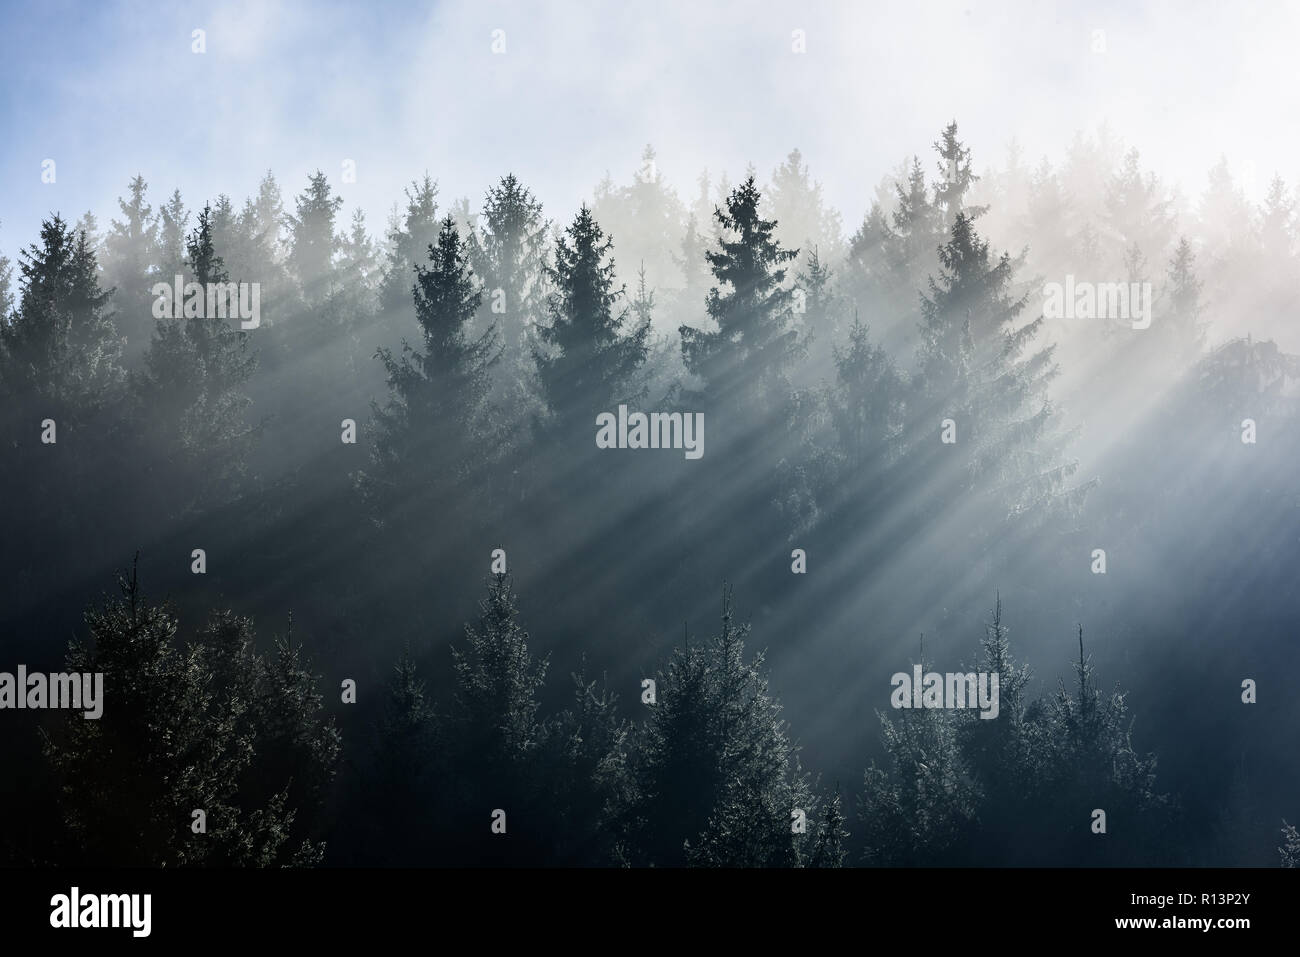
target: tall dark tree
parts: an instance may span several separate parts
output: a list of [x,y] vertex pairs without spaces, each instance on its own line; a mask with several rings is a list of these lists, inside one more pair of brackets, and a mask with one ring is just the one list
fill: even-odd
[[542,390],[549,408],[562,422],[592,424],[595,414],[633,397],[627,393],[631,379],[646,357],[650,319],[632,316],[624,289],[614,287],[615,266],[609,255],[612,244],[584,204],[564,234],[556,239],[553,265],[547,269],[553,291],[548,304],[549,322],[539,328],[542,347],[534,353]]
[[1043,318],[1017,322],[1028,303],[1028,294],[1013,295],[1015,264],[1006,252],[995,259],[966,213],[958,213],[949,240],[940,251],[940,269],[922,303],[923,317],[919,383],[924,399],[917,410],[928,418],[918,429],[930,434],[943,417],[952,419],[961,430],[957,448],[962,451],[970,478],[991,483],[1005,512],[1022,512],[1071,501],[1064,485],[1076,466],[1061,459],[1063,439],[1056,427],[1046,390],[1057,371],[1050,346],[1032,349]]
[[[103,715],[96,721],[70,715],[59,733],[47,739],[46,752],[61,782],[60,805],[66,829],[60,853],[63,862],[89,866],[136,866],[169,867],[199,864],[258,866],[314,864],[320,860],[320,846],[293,842],[291,832],[297,810],[289,804],[289,789],[258,752],[268,730],[256,710],[255,669],[260,662],[244,641],[178,646],[179,623],[169,607],[147,604],[134,571],[120,582],[123,596],[86,615],[91,640],[72,644],[66,661],[69,672],[103,673]],[[259,780],[263,794],[257,801],[245,790],[249,781]]]
[[161,453],[173,468],[166,488],[156,489],[161,501],[182,512],[201,503],[209,505],[228,500],[236,493],[259,429],[246,418],[252,402],[245,389],[257,362],[246,332],[233,326],[238,319],[234,304],[227,304],[227,317],[208,315],[208,284],[229,285],[225,265],[214,244],[211,205],[203,209],[187,243],[187,267],[203,294],[202,314],[159,320],[141,371],[133,380],[140,439],[148,445],[161,438],[162,447],[150,453]]
[[705,306],[717,329],[681,326],[683,357],[688,371],[703,380],[705,397],[714,402],[743,407],[749,397],[761,401],[761,408],[783,399],[787,388],[786,372],[798,355],[797,333],[791,328],[791,290],[785,287],[786,264],[796,257],[798,251],[785,249],[774,239],[775,222],[760,217],[760,193],[751,177],[728,196],[725,209],[715,209],[715,217],[722,232],[718,249],[706,255],[718,284],[710,291]]
[[374,471],[362,481],[369,494],[383,501],[388,493],[430,483],[443,490],[469,476],[483,449],[475,445],[481,434],[474,421],[488,394],[490,368],[499,355],[494,327],[470,339],[469,329],[483,295],[476,286],[464,246],[453,219],[444,218],[436,245],[428,247],[428,264],[417,264],[413,290],[416,316],[422,340],[422,352],[404,341],[400,356],[382,348],[377,352],[387,374],[390,394],[386,405],[374,408],[378,432],[373,448]]
[[[866,769],[859,815],[863,822],[867,864],[894,866],[923,866],[960,861],[973,828],[980,797],[959,744],[958,727],[951,711],[939,708],[902,708],[893,718],[880,714],[885,759],[879,764],[874,762]],[[923,671],[926,663],[922,653],[921,663]]]
[[748,659],[743,650],[750,626],[735,623],[729,590],[724,590],[720,633],[707,643],[676,647],[665,670],[657,675],[657,700],[638,738],[632,771],[634,796],[626,815],[626,853],[631,863],[665,866],[797,866],[810,849],[813,834],[794,832],[793,813],[802,810],[810,821],[816,821],[815,801],[775,700],[769,695],[762,652]]
[[22,397],[39,402],[49,416],[70,423],[102,407],[111,398],[110,391],[121,379],[120,342],[108,305],[109,294],[100,287],[96,260],[84,234],[74,233],[58,215],[42,224],[40,244],[23,251],[20,264],[20,300],[17,312],[5,317],[0,329],[0,386],[12,400]]

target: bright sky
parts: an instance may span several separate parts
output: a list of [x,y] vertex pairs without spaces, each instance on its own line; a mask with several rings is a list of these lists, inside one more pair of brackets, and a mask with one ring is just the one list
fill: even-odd
[[[177,185],[191,208],[224,190],[240,204],[267,168],[274,169],[289,201],[318,166],[337,184],[344,159],[356,161],[358,182],[338,186],[350,209],[359,202],[377,234],[404,184],[427,169],[440,183],[443,202],[468,194],[477,206],[488,183],[512,169],[542,198],[552,216],[567,218],[608,169],[620,183],[631,178],[644,143],[657,146],[661,170],[688,196],[702,167],[739,178],[750,161],[763,177],[796,145],[851,229],[859,222],[878,179],[908,153],[928,150],[943,124],[956,117],[981,169],[1003,160],[1007,141],[1017,136],[1030,160],[1061,157],[1073,133],[1104,121],[1143,152],[1143,162],[1197,196],[1221,152],[1257,199],[1274,171],[1300,181],[1300,87],[1295,74],[1300,4],[1086,2],[711,2],[707,0],[402,3],[361,2],[104,3],[0,0],[0,250],[9,255],[35,238],[41,218],[56,209],[72,220],[90,208],[105,227],[131,175],[144,173],[155,205]],[[191,53],[191,31],[206,30],[206,54]],[[44,159],[56,160],[57,182],[40,182]],[[504,30],[505,53],[493,54],[493,30]],[[804,30],[806,53],[792,51],[794,30]],[[1093,30],[1104,30],[1105,53],[1093,52]]]

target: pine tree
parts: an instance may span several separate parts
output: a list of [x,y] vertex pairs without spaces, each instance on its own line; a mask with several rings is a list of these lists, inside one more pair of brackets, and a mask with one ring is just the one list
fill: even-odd
[[1139,151],[1132,149],[1124,156],[1121,168],[1110,178],[1105,191],[1105,224],[1107,236],[1113,249],[1122,251],[1136,243],[1147,257],[1163,256],[1173,236],[1176,214],[1173,200],[1153,172],[1142,174]]
[[767,194],[772,219],[776,222],[775,237],[784,247],[807,250],[818,246],[828,262],[838,261],[842,253],[842,223],[838,212],[825,205],[821,184],[812,180],[801,152],[794,148],[774,172],[771,186]]
[[943,131],[934,147],[939,156],[938,167],[938,179],[934,188],[934,207],[941,217],[944,229],[950,231],[961,214],[972,220],[986,212],[987,207],[965,205],[966,196],[979,177],[972,171],[970,150],[957,139],[957,125],[954,120]]
[[675,648],[666,669],[657,677],[658,699],[639,737],[633,769],[634,796],[624,818],[626,852],[630,862],[668,866],[796,866],[804,859],[806,835],[792,833],[792,811],[799,808],[815,819],[816,808],[807,777],[798,765],[795,746],[789,741],[778,703],[768,693],[761,652],[747,661],[743,648],[750,626],[737,626],[733,616],[730,590],[724,587],[720,632],[711,642]]
[[[264,758],[265,718],[255,713],[258,662],[246,624],[214,623],[205,632],[210,643],[176,644],[179,623],[169,608],[146,603],[134,568],[129,578],[119,578],[122,597],[87,613],[90,642],[74,641],[68,652],[67,671],[103,673],[103,715],[89,722],[79,714],[68,716],[58,734],[46,738],[45,752],[61,782],[60,807],[67,830],[59,856],[84,866],[134,866],[169,867],[194,864],[237,866],[305,865],[319,861],[318,848],[294,844],[291,833],[298,809],[289,803],[288,786],[276,787],[275,767]],[[205,811],[206,834],[192,830],[195,809]],[[256,797],[246,788],[255,779],[263,792]]]
[[440,800],[445,800],[455,821],[464,820],[463,815],[481,815],[490,809],[502,809],[515,824],[507,844],[492,836],[486,827],[472,835],[457,825],[441,841],[452,859],[462,863],[544,863],[555,836],[548,826],[555,814],[546,785],[546,772],[539,759],[547,728],[539,713],[538,698],[549,662],[535,659],[528,648],[529,636],[519,622],[517,597],[510,578],[502,573],[490,578],[487,598],[480,602],[481,613],[477,627],[466,626],[466,644],[453,650],[454,693],[445,724],[449,767]]
[[11,289],[12,281],[12,263],[8,258],[0,255],[0,324],[9,324],[15,302]]
[[807,385],[811,385],[824,378],[832,367],[834,342],[841,338],[842,304],[833,282],[832,271],[822,258],[820,249],[814,244],[805,255],[805,267],[796,274],[795,299],[801,310],[796,310],[798,336],[806,347]]
[[[172,468],[168,489],[155,489],[160,501],[181,512],[199,503],[214,504],[236,494],[259,428],[245,420],[251,401],[244,390],[257,362],[245,331],[235,329],[229,320],[206,315],[206,297],[203,315],[159,320],[144,361],[144,371],[132,379],[141,441],[150,441],[149,434],[165,436],[166,455]],[[187,243],[187,266],[193,278],[205,292],[209,283],[226,283],[229,277],[213,240],[213,217],[210,205],[205,206]]]
[[898,454],[898,437],[903,421],[903,384],[886,352],[870,340],[868,328],[855,316],[843,348],[836,346],[833,351],[836,379],[828,397],[828,406],[836,438],[835,449],[842,462],[842,474],[853,477],[855,484],[870,486],[869,476],[876,474]]
[[708,290],[708,274],[705,241],[699,231],[699,222],[692,211],[680,243],[680,255],[675,255],[674,260],[683,278],[683,286],[674,299],[676,314],[684,318],[694,314],[705,300]]
[[0,385],[11,398],[26,397],[39,400],[49,416],[71,418],[100,408],[111,396],[111,390],[121,380],[119,339],[107,305],[110,294],[100,287],[96,260],[84,234],[73,233],[58,215],[42,224],[40,245],[31,245],[21,254],[19,309],[0,326]]
[[1028,294],[1013,297],[1015,263],[1005,252],[995,260],[965,213],[958,213],[949,242],[940,250],[940,270],[922,301],[923,316],[919,384],[926,403],[916,408],[928,421],[949,417],[961,421],[965,436],[960,447],[965,451],[969,477],[994,490],[1003,514],[1033,512],[1074,502],[1083,490],[1067,493],[1063,485],[1076,467],[1060,460],[1064,436],[1054,433],[1055,423],[1046,390],[1057,371],[1050,346],[1029,351],[1043,323],[1042,317],[1017,325],[1017,319],[1028,303]]
[[319,170],[310,176],[306,190],[296,198],[296,213],[288,219],[291,235],[291,243],[288,259],[289,270],[298,282],[307,303],[319,303],[331,290],[332,275],[338,240],[335,234],[335,217],[343,202],[341,197],[331,195],[331,188],[324,173]]
[[[660,169],[655,149],[648,144],[642,151],[640,164],[628,186],[616,187],[607,173],[597,188],[591,207],[592,216],[619,241],[620,259],[629,266],[640,262],[653,284],[662,288],[678,287],[679,274],[674,250],[682,231],[684,206]],[[616,281],[629,282],[634,278],[628,273],[615,273]]]
[[[959,745],[957,725],[950,710],[935,708],[903,708],[895,719],[880,713],[885,760],[880,766],[874,762],[865,770],[860,809],[866,843],[866,861],[872,865],[917,866],[962,862],[978,810],[979,792]],[[925,669],[923,652],[920,665]]]
[[530,355],[532,344],[532,327],[543,312],[546,239],[549,223],[542,218],[542,206],[513,174],[509,174],[488,191],[480,219],[481,237],[475,237],[471,260],[484,284],[483,327],[495,323],[500,334],[507,364],[515,367],[507,372],[518,376],[522,360]]
[[413,866],[428,865],[435,850],[429,839],[438,831],[429,819],[441,810],[437,791],[441,778],[437,717],[413,658],[407,650],[398,660],[385,687],[382,710],[374,729],[373,763],[366,769],[348,817],[361,819],[364,837],[353,842],[364,862]]
[[[1083,628],[1078,629],[1079,660],[1075,665],[1076,687],[1073,696],[1062,683],[1050,706],[1051,734],[1044,775],[1053,806],[1060,808],[1103,808],[1111,820],[1124,820],[1126,832],[1134,836],[1121,847],[1108,851],[1112,859],[1140,862],[1148,859],[1150,849],[1159,847],[1169,820],[1169,799],[1155,790],[1155,755],[1136,753],[1131,742],[1131,722],[1125,697],[1117,689],[1107,697],[1097,685],[1091,662],[1084,654]],[[1075,851],[1075,859],[1084,859],[1086,842],[1092,836],[1071,817],[1061,820],[1062,840]]]
[[[1045,733],[1041,719],[1041,706],[1028,700],[1027,690],[1031,677],[1028,667],[1018,664],[1013,656],[999,594],[980,643],[980,653],[974,668],[962,670],[998,676],[998,718],[985,721],[978,711],[967,712],[967,719],[959,724],[959,746],[979,790],[981,802],[975,856],[976,860],[1021,862],[1037,853],[1036,841],[1046,801],[1041,785],[1045,770]],[[1016,848],[1005,847],[1005,836],[1019,829],[1025,832],[1028,838]]]
[[536,696],[543,683],[548,661],[534,661],[528,649],[528,634],[518,623],[517,600],[510,577],[499,573],[490,579],[487,598],[480,602],[481,615],[478,628],[466,627],[466,647],[452,650],[456,685],[452,723],[458,734],[461,749],[489,766],[521,758],[537,745],[541,731]]
[[476,446],[480,436],[474,421],[488,395],[490,369],[499,356],[494,327],[470,340],[466,333],[480,305],[481,291],[476,288],[465,250],[453,219],[444,218],[436,246],[430,246],[428,264],[417,264],[413,288],[416,317],[420,328],[423,352],[404,342],[400,356],[382,348],[377,353],[387,374],[390,393],[386,406],[373,408],[379,430],[373,449],[374,471],[362,479],[363,487],[376,503],[397,490],[428,486],[432,470],[432,490],[443,491],[467,477],[482,450]]
[[178,188],[159,211],[158,250],[158,278],[165,282],[173,282],[175,276],[184,274],[189,213],[185,208]]
[[562,423],[589,426],[596,414],[632,397],[626,392],[632,378],[646,358],[649,320],[630,315],[629,306],[619,304],[626,296],[625,289],[614,287],[615,266],[609,255],[613,240],[607,238],[584,204],[572,223],[555,242],[554,265],[547,271],[553,291],[548,302],[549,323],[539,327],[542,348],[534,353],[543,394],[551,411]]
[[1296,236],[1296,203],[1289,193],[1281,176],[1275,176],[1270,182],[1269,188],[1260,217],[1260,242],[1265,254],[1274,262],[1288,262],[1294,253]]
[[849,836],[849,832],[845,829],[840,796],[837,788],[832,799],[826,803],[823,817],[818,826],[815,846],[808,862],[808,867],[823,868],[842,868],[847,852],[843,843]]
[[280,263],[284,254],[281,239],[281,234],[287,218],[284,211],[281,190],[271,171],[269,169],[260,182],[256,201],[251,201],[252,209],[251,222],[253,226],[252,234],[265,252],[268,263]]
[[547,855],[547,864],[596,866],[615,862],[614,825],[628,800],[627,753],[630,724],[618,714],[617,697],[609,689],[587,679],[584,668],[573,674],[573,705],[546,723],[540,749],[539,764],[543,771],[551,846]]
[[792,292],[784,286],[786,264],[797,256],[797,250],[785,250],[772,236],[776,224],[759,216],[760,194],[751,176],[727,197],[725,210],[715,209],[715,218],[722,233],[717,250],[706,255],[718,284],[710,292],[705,305],[709,316],[718,327],[714,331],[685,326],[680,327],[683,357],[688,371],[704,380],[704,393],[711,402],[745,408],[750,398],[759,400],[761,409],[784,399],[787,391],[786,371],[798,355],[797,333],[790,328]]
[[1285,868],[1295,868],[1300,866],[1300,834],[1295,825],[1290,825],[1284,819],[1282,831],[1284,846],[1277,848],[1281,858],[1281,866]]
[[1200,356],[1204,348],[1207,324],[1202,320],[1202,283],[1196,273],[1194,252],[1186,237],[1181,237],[1169,264],[1167,276],[1166,301],[1159,320],[1153,322],[1154,338],[1159,340],[1159,346],[1175,363],[1177,370],[1187,369]]
[[443,224],[437,217],[437,185],[426,172],[422,181],[414,182],[406,189],[407,205],[404,218],[399,226],[389,232],[387,260],[380,285],[380,305],[386,310],[409,309],[411,291],[417,267],[427,260],[429,248],[437,242]]
[[120,332],[126,339],[125,354],[138,359],[147,347],[153,328],[151,287],[160,253],[158,242],[158,222],[151,206],[146,200],[147,185],[142,176],[137,175],[129,183],[129,199],[117,199],[123,219],[113,219],[104,243],[104,272],[106,285],[115,288],[116,320]]

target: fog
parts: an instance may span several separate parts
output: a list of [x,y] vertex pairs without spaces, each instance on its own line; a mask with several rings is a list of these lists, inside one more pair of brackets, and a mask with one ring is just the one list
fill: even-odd
[[[9,840],[6,862],[175,863],[182,841],[163,826],[137,849],[84,835],[107,807],[66,790],[74,771],[138,797],[179,757],[151,744],[169,721],[141,673],[222,692],[182,694],[193,732],[229,713],[256,756],[230,774],[233,835],[265,808],[298,809],[260,859],[213,851],[212,863],[702,863],[1275,864],[1297,807],[1295,655],[1300,256],[1293,63],[1297,10],[1158,3],[1069,10],[1038,5],[662,4],[652,18],[629,6],[259,4],[9,8],[1,41],[9,146],[0,157],[0,393],[4,402],[4,663],[58,671],[68,659],[107,671],[105,724],[148,758],[128,789],[98,740],[55,715],[10,715],[9,759],[33,770],[0,798],[58,836]],[[940,673],[1002,672],[997,734],[971,713],[911,711],[891,701],[891,677],[919,663]],[[158,282],[258,284],[258,316],[159,315]],[[702,423],[702,456],[686,441],[602,441],[597,416],[620,408]],[[814,821],[805,847],[784,834],[763,854],[718,836],[792,802]],[[459,822],[509,804],[527,835],[505,852]],[[82,619],[135,566],[130,616]],[[138,598],[170,604],[179,623],[135,617]],[[1088,825],[1097,807],[1112,815],[1105,848]],[[571,694],[573,671],[617,696]],[[302,662],[276,658],[276,636],[301,644]],[[201,648],[184,668],[158,648]],[[164,788],[150,809],[190,801]],[[680,730],[699,718],[709,745]],[[746,622],[743,655],[726,642]]]

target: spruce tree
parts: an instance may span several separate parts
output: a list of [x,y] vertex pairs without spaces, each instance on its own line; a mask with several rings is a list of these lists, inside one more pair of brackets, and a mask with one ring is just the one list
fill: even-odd
[[158,251],[158,278],[165,282],[173,282],[176,275],[183,275],[185,266],[189,213],[185,208],[178,188],[159,210]]
[[109,294],[100,287],[96,259],[84,234],[72,232],[58,215],[42,224],[40,245],[31,245],[21,254],[19,308],[0,325],[0,385],[13,403],[22,399],[35,400],[45,409],[44,415],[73,422],[99,409],[112,398],[112,391],[121,380],[120,341],[108,306]]
[[[1084,650],[1082,625],[1078,630],[1079,657],[1074,666],[1076,681],[1073,695],[1061,684],[1050,704],[1050,735],[1044,777],[1054,807],[1061,809],[1058,820],[1060,846],[1075,860],[1097,859],[1118,863],[1150,863],[1152,850],[1160,847],[1171,821],[1169,798],[1155,790],[1156,756],[1135,751],[1131,741],[1131,721],[1126,700],[1118,688],[1107,696],[1098,686],[1091,662]],[[1096,808],[1104,809],[1110,822],[1121,822],[1128,839],[1121,845],[1096,846],[1086,826],[1079,824],[1079,815],[1086,815]]]
[[391,492],[432,484],[433,491],[445,490],[468,477],[479,454],[482,434],[474,421],[488,395],[490,369],[499,356],[494,327],[471,339],[467,333],[481,301],[461,238],[452,218],[443,219],[436,246],[429,246],[427,264],[417,264],[413,290],[416,318],[420,328],[422,351],[404,342],[399,356],[382,347],[377,354],[388,376],[389,398],[385,406],[373,408],[378,428],[372,454],[375,469],[361,480],[364,488],[375,501],[386,501]]
[[986,207],[965,205],[966,196],[979,177],[973,173],[970,151],[957,137],[957,125],[955,121],[946,126],[934,147],[938,155],[938,178],[934,188],[934,206],[942,218],[943,228],[951,230],[960,214],[974,220],[986,211]]
[[437,216],[437,185],[426,172],[422,180],[414,182],[406,189],[407,203],[405,215],[401,222],[387,234],[387,259],[380,284],[380,303],[385,310],[405,310],[410,308],[410,295],[417,268],[428,259],[428,249],[437,242],[443,223]]
[[843,842],[851,835],[844,828],[844,819],[838,787],[830,800],[826,802],[822,818],[817,828],[815,844],[807,866],[817,868],[842,868],[847,852]]
[[801,770],[777,702],[769,695],[762,652],[748,659],[743,650],[750,626],[735,623],[729,589],[724,587],[720,633],[706,644],[687,644],[674,649],[666,669],[657,676],[658,699],[638,737],[633,768],[634,796],[624,816],[625,844],[628,862],[661,866],[797,866],[809,851],[809,835],[792,833],[792,812],[799,808],[815,821],[816,806],[806,774]]
[[1281,860],[1280,866],[1284,868],[1293,868],[1300,867],[1300,834],[1295,825],[1291,825],[1283,821],[1282,835],[1284,843],[1278,850]]
[[479,223],[482,235],[475,237],[471,260],[483,283],[483,327],[496,323],[509,369],[501,371],[513,376],[520,375],[523,360],[531,354],[533,325],[540,317],[544,309],[543,286],[545,271],[546,239],[549,223],[543,219],[541,203],[512,174],[508,174],[495,186],[488,190]]
[[1046,389],[1057,372],[1050,347],[1032,348],[1043,322],[1041,317],[1020,324],[1018,318],[1028,304],[1028,294],[1013,295],[1015,264],[1006,252],[995,258],[967,215],[958,212],[949,240],[940,251],[940,269],[922,300],[923,317],[919,385],[924,401],[915,410],[927,418],[924,432],[929,433],[931,423],[947,417],[960,422],[964,433],[959,448],[965,456],[967,476],[958,483],[975,482],[995,495],[999,513],[1042,513],[1045,508],[1066,505],[1078,497],[1067,494],[1064,484],[1076,466],[1061,459],[1063,438],[1056,428]]
[[842,224],[838,212],[825,205],[821,183],[812,180],[801,151],[796,148],[792,150],[774,172],[767,198],[772,218],[777,224],[775,234],[778,241],[787,248],[808,250],[818,246],[827,262],[837,262],[842,254]]
[[843,347],[834,346],[835,381],[828,396],[828,406],[836,440],[834,449],[841,462],[841,474],[852,477],[856,485],[870,486],[869,476],[876,475],[899,453],[899,436],[903,420],[903,385],[888,354],[871,340],[867,326],[855,316]]
[[234,328],[233,320],[207,315],[206,289],[208,283],[227,283],[229,277],[213,238],[212,206],[206,204],[186,245],[189,273],[205,292],[204,315],[159,320],[145,358],[143,373],[132,378],[138,419],[144,425],[136,434],[141,441],[152,443],[151,434],[164,436],[165,455],[173,470],[169,488],[156,490],[160,501],[182,511],[197,504],[222,502],[235,495],[259,428],[246,420],[251,401],[244,389],[257,363],[246,332]]
[[[978,810],[979,793],[959,744],[957,724],[950,711],[940,708],[904,708],[893,718],[879,714],[885,757],[881,764],[873,762],[865,772],[860,808],[866,845],[867,864],[905,867],[962,863]],[[920,666],[925,669],[923,653]]]
[[[199,641],[182,646],[177,641],[179,623],[170,608],[146,602],[134,567],[130,576],[119,578],[121,597],[87,613],[90,640],[71,644],[66,665],[68,672],[103,672],[103,715],[94,721],[72,713],[54,735],[46,738],[46,753],[61,783],[59,805],[66,828],[60,858],[79,865],[168,867],[202,864],[232,866],[305,865],[320,861],[320,846],[297,842],[293,834],[298,809],[290,802],[288,783],[276,773],[286,769],[267,760],[264,745],[275,737],[258,705],[268,704],[256,688],[261,661],[252,648],[248,623],[214,619]],[[205,832],[195,833],[195,810],[204,811]]]
[[549,323],[540,326],[541,348],[534,353],[543,395],[551,411],[563,423],[590,426],[596,414],[634,397],[628,394],[628,385],[646,357],[649,319],[631,315],[624,289],[614,287],[615,266],[609,255],[613,240],[607,238],[584,204],[572,223],[555,242],[554,263],[547,271],[553,291],[548,302]]
[[325,174],[319,170],[309,178],[306,190],[295,199],[296,211],[288,220],[291,236],[288,266],[291,273],[298,282],[305,300],[310,304],[321,302],[331,290],[332,275],[338,240],[335,234],[335,218],[343,202],[341,197],[333,195]]
[[105,239],[103,260],[106,285],[115,288],[116,320],[120,333],[126,338],[125,355],[138,360],[147,347],[153,328],[151,285],[156,275],[162,281],[171,282],[170,277],[163,279],[155,271],[159,262],[158,221],[150,204],[146,201],[147,185],[142,176],[137,175],[129,183],[129,199],[118,198],[123,219],[112,219],[110,231]]
[[774,238],[775,222],[760,217],[760,194],[752,177],[728,195],[725,209],[714,210],[721,234],[717,250],[706,254],[718,285],[711,289],[705,307],[717,329],[681,326],[682,351],[687,370],[704,381],[704,396],[713,403],[741,409],[754,399],[760,408],[769,408],[784,399],[787,391],[786,372],[798,355],[797,333],[791,327],[791,290],[785,287],[786,266],[799,252],[783,248]]

